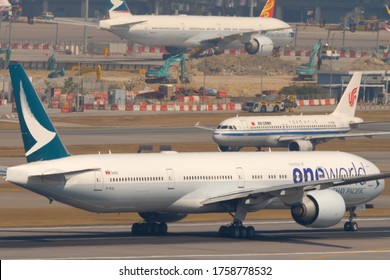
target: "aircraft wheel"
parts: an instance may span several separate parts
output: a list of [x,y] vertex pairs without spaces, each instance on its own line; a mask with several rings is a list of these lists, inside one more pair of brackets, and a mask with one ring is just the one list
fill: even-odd
[[131,228],[132,234],[137,235],[141,234],[140,233],[140,228],[141,228],[139,223],[134,223],[132,226],[132,230]]
[[351,222],[346,222],[344,225],[344,230],[347,231],[351,231]]
[[221,146],[220,144],[219,149],[219,151],[224,152],[225,152],[229,151],[229,147],[227,146]]
[[350,231],[357,231],[358,229],[358,224],[355,222],[351,222],[351,226]]
[[163,223],[160,223],[159,228],[159,234],[162,235],[166,235],[168,230],[168,227],[166,223],[165,222],[161,222]]
[[253,238],[255,235],[255,230],[253,226],[248,226],[247,229],[247,238]]
[[151,230],[152,235],[159,235],[160,233],[160,225],[156,223],[152,223],[154,224],[151,224],[151,226],[152,232]]
[[240,236],[240,227],[234,226],[232,226],[230,232],[231,237],[235,238],[239,238]]
[[226,236],[227,231],[228,227],[226,226],[221,226],[219,229],[218,235],[222,237]]
[[247,236],[247,228],[243,226],[241,226],[239,230],[240,232],[239,237],[243,239],[245,239]]

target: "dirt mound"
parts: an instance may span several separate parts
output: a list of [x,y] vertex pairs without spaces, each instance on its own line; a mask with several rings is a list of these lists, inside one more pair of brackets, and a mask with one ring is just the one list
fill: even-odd
[[223,54],[221,55],[215,56],[194,60],[189,63],[192,73],[199,72],[205,72],[206,75],[225,75],[230,76],[235,75],[239,76],[252,75],[261,75],[262,70],[263,68],[263,75],[267,76],[286,75],[294,75],[296,67],[299,65],[294,61],[285,61],[275,57],[263,57],[252,55],[237,55]]
[[377,58],[371,57],[368,57],[364,58],[360,58],[353,62],[352,66],[350,70],[366,70],[364,71],[371,70],[388,70],[390,66],[389,65],[389,64],[384,62],[381,60]]

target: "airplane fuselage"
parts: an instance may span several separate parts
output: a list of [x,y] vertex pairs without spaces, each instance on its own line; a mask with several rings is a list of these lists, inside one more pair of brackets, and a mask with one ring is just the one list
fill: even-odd
[[[274,46],[283,46],[291,44],[294,36],[294,34],[290,26],[284,22],[274,18],[249,18],[243,17],[189,16],[185,15],[171,16],[164,15],[154,16],[133,16],[103,20],[99,24],[100,28],[105,29],[133,43],[158,47],[174,46],[184,48],[204,47],[202,41],[206,41],[212,38],[222,38],[237,34],[237,40],[230,41],[224,45],[215,45],[211,42],[205,43],[211,47],[216,47],[231,48],[242,47],[242,42],[249,41],[250,36],[241,39],[239,34],[256,31],[261,35],[264,30],[271,29],[280,29],[280,31],[270,31],[268,35],[273,40]],[[216,43],[221,41],[215,39]],[[127,24],[125,23],[130,23],[130,28]]]
[[353,117],[349,118],[337,115],[308,115],[302,116],[292,115],[292,116],[246,117],[237,117],[228,119],[222,122],[213,133],[213,140],[218,144],[223,146],[242,147],[287,147],[290,141],[280,141],[285,137],[293,138],[305,135],[309,137],[324,134],[339,134],[341,135],[350,131],[352,125],[363,121],[359,118]]
[[[359,176],[378,173],[378,169],[373,163],[354,155],[338,152],[299,152],[245,153],[183,153],[169,152],[157,154],[119,154],[71,156],[59,159],[35,162],[8,168],[6,180],[54,200],[79,208],[98,213],[119,212],[137,212],[148,211],[182,213],[225,212],[230,209],[228,204],[224,207],[216,203],[206,205],[202,204],[207,198],[241,190],[258,190],[267,187],[288,184],[296,184],[317,180]],[[346,206],[363,204],[375,198],[385,188],[383,179],[333,188],[344,198]],[[269,196],[260,203],[251,205],[250,211],[256,211],[269,205],[274,197]]]

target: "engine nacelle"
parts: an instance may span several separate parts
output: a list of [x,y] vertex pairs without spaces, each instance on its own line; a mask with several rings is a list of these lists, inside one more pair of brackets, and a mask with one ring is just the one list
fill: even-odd
[[251,38],[250,42],[246,43],[245,44],[245,49],[248,54],[253,55],[257,55],[266,56],[272,54],[272,53],[274,46],[273,41],[269,38],[265,36],[261,35],[256,35]]
[[343,217],[346,210],[345,202],[341,195],[335,191],[329,189],[323,190],[309,192],[305,198],[304,196],[304,202],[299,205],[291,207],[291,213],[294,220],[299,224],[307,227],[318,228],[330,227],[340,222]]
[[178,213],[170,213],[152,212],[139,212],[138,214],[144,219],[147,221],[156,222],[163,222],[167,223],[180,221],[180,220],[184,219],[187,215],[188,214]]
[[304,140],[293,140],[295,141],[291,141],[288,145],[288,150],[291,151],[312,151],[316,148],[315,147],[312,142]]

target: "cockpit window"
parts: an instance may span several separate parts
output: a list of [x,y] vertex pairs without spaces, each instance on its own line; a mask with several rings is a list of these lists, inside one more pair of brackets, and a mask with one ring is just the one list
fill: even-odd
[[219,128],[222,129],[228,129],[228,126],[227,125],[223,125]]

